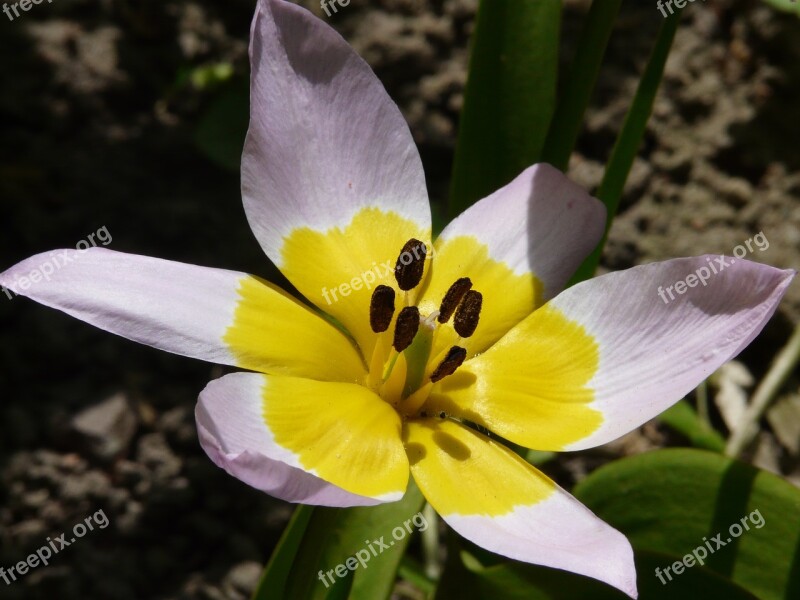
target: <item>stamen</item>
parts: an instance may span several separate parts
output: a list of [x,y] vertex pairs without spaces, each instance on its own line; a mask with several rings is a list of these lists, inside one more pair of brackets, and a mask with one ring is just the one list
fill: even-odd
[[467,352],[465,348],[457,346],[451,347],[446,356],[430,376],[430,381],[435,383],[448,376],[453,374],[466,358]]
[[441,302],[438,320],[442,325],[448,321],[466,293],[472,288],[472,281],[467,277],[459,279],[451,285]]
[[457,333],[463,338],[467,338],[471,336],[477,327],[482,306],[482,293],[470,289],[466,294],[463,299],[456,312],[454,320],[454,327]]
[[384,285],[378,285],[373,292],[370,305],[370,324],[373,332],[378,333],[386,331],[390,325],[395,309],[395,292],[391,287]]
[[422,242],[412,237],[403,247],[396,263],[395,270],[395,275],[399,288],[404,291],[408,291],[416,287],[422,279],[427,251],[426,245]]
[[385,334],[377,336],[371,359],[369,363],[369,370],[367,380],[368,387],[374,391],[378,391],[382,382],[383,368],[386,361],[388,339]]
[[409,307],[404,307],[400,312],[397,318],[394,334],[393,345],[397,352],[402,352],[411,344],[419,328],[420,322],[420,318],[419,309],[413,305]]

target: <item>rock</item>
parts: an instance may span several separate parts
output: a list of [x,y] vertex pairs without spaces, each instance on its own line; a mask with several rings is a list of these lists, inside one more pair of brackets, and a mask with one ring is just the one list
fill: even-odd
[[111,484],[106,474],[99,471],[90,471],[84,474],[68,476],[64,477],[61,483],[59,497],[65,500],[78,503],[79,502],[88,500],[92,501],[105,500],[109,495],[111,488]]
[[169,442],[174,446],[180,448],[185,448],[192,447],[197,444],[197,436],[193,408],[186,406],[178,406],[165,413],[158,421],[158,428],[165,433]]
[[734,360],[724,364],[711,377],[712,383],[717,386],[719,392],[713,397],[716,404],[728,429],[732,431],[738,426],[747,407],[747,401],[749,394],[747,390],[753,385],[754,379],[747,368],[743,363]]
[[181,470],[182,462],[173,452],[162,433],[153,433],[143,436],[139,441],[137,455],[137,461],[152,471],[155,479],[164,480],[170,479],[176,476]]
[[45,489],[38,489],[24,493],[22,500],[22,504],[27,508],[32,509],[42,509],[51,497],[49,490]]
[[117,517],[115,523],[116,529],[124,536],[134,536],[140,526],[141,519],[144,511],[142,504],[135,500],[129,500],[126,504],[124,512]]
[[263,568],[261,564],[252,561],[248,561],[234,566],[228,573],[223,581],[223,590],[228,598],[249,598],[259,581]]
[[800,454],[800,394],[782,398],[767,412],[767,419],[775,435],[780,442],[792,455],[796,456]]
[[119,393],[104,401],[84,410],[74,417],[71,423],[71,430],[80,437],[84,447],[96,458],[102,460],[109,460],[126,453],[137,430],[138,422],[135,412],[132,408],[126,395]]

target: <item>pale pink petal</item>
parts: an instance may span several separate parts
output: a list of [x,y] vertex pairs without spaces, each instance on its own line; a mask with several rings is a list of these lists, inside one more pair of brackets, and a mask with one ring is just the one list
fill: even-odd
[[[747,260],[708,255],[666,261],[608,274],[570,288],[552,301],[553,307],[584,327],[598,341],[600,356],[599,369],[587,386],[594,392],[594,400],[588,406],[602,412],[603,422],[596,432],[566,448],[573,450],[588,448],[614,440],[661,413],[686,395],[722,365],[739,354],[761,331],[774,313],[796,272],[781,270]],[[681,287],[683,294],[675,293],[676,282],[693,283]],[[673,300],[665,289],[672,286]]]
[[461,535],[487,550],[518,560],[565,570],[595,578],[616,587],[632,597],[636,597],[636,575],[631,546],[625,536],[605,523],[554,482],[499,442],[449,419],[422,419],[408,421],[404,434],[412,474],[424,496],[448,524]]
[[559,293],[581,263],[598,244],[603,234],[606,220],[606,210],[602,203],[549,164],[540,163],[525,170],[510,183],[472,206],[450,223],[437,239],[437,250],[451,240],[460,236],[473,236],[488,248],[488,258],[507,264],[515,274],[531,273],[543,284],[543,300],[550,299]]
[[[307,227],[318,231],[347,226],[360,210],[371,207],[394,212],[418,225],[422,231],[430,230],[430,212],[422,164],[405,120],[370,68],[331,27],[301,7],[281,0],[259,0],[251,32],[251,119],[242,161],[242,190],[247,218],[266,254],[282,268],[284,240],[296,229]],[[367,265],[381,256],[363,257]]]
[[326,380],[354,381],[364,375],[363,363],[352,343],[338,329],[278,288],[244,273],[198,266],[99,248],[85,250],[59,250],[33,256],[0,274],[0,285],[100,328],[131,340],[173,353],[217,363],[266,372],[277,372]]
[[[308,398],[300,391],[296,397],[282,392],[271,398],[270,387],[276,385],[289,388],[301,381],[294,378],[247,373],[235,373],[211,382],[200,395],[195,413],[201,445],[214,463],[235,477],[255,488],[286,501],[327,506],[352,506],[371,505],[399,500],[403,495],[409,474],[408,465],[399,434],[399,417],[376,396],[370,410],[389,413],[388,418],[397,420],[393,439],[373,440],[365,436],[347,440],[346,424],[329,419],[335,413],[326,410],[324,394],[319,395],[316,418],[307,418]],[[382,478],[392,471],[400,481],[401,488],[385,494],[370,496],[349,492],[325,480],[315,468],[303,466],[302,448],[298,449],[280,443],[275,426],[297,430],[307,426],[322,431],[315,443],[334,448],[336,462],[342,463],[343,481],[348,479],[346,461],[361,457],[365,446],[372,443],[374,456],[365,461],[387,458],[384,470],[369,471],[375,479]],[[304,381],[322,391],[329,387],[332,397],[342,393],[342,387],[349,384]],[[268,422],[267,403],[284,403],[287,407],[279,410],[274,422]],[[352,386],[354,394],[367,395],[366,390]],[[328,469],[319,469],[335,477],[342,475]],[[357,471],[369,466],[359,464],[352,467]],[[336,440],[322,439],[330,433]],[[336,427],[343,428],[341,436]],[[295,407],[297,414],[290,413]]]
[[535,309],[562,290],[569,278],[602,237],[605,223],[605,208],[600,202],[549,164],[539,164],[527,169],[510,183],[468,209],[448,225],[436,242],[431,275],[419,306],[423,314],[429,314],[438,308],[449,287],[458,278],[469,277],[475,290],[482,292],[485,301],[478,330],[467,340],[460,342],[452,329],[444,328],[450,335],[438,335],[435,352],[439,353],[456,344],[465,346],[470,356],[483,352]]
[[[609,442],[645,423],[680,400],[724,363],[737,355],[762,329],[776,309],[795,273],[747,261],[721,257],[706,256],[671,260],[604,275],[569,288],[518,324],[490,349],[464,364],[454,375],[443,380],[428,404],[430,409],[460,415],[519,445],[542,450],[579,450]],[[711,264],[723,259],[729,265],[714,273]],[[680,285],[683,295],[674,292],[676,282],[692,282],[692,287]],[[669,285],[674,299],[669,299]]]

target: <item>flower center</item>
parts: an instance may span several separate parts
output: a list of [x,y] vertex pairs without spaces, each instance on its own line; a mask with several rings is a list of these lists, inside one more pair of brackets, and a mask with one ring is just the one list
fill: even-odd
[[[367,385],[405,416],[415,416],[421,412],[435,383],[453,374],[467,358],[467,350],[460,343],[462,339],[471,337],[478,326],[482,304],[482,294],[472,289],[472,281],[467,277],[459,278],[450,287],[441,301],[440,308],[429,315],[421,316],[418,306],[410,305],[409,292],[421,284],[428,249],[423,242],[412,238],[403,247],[397,260],[394,272],[398,286],[405,294],[405,305],[394,318],[396,293],[392,287],[380,284],[372,293],[369,316],[371,328],[378,336],[370,363]],[[437,330],[447,325],[452,317],[452,325],[459,337],[456,344],[432,357]],[[394,320],[394,331],[388,331]]]

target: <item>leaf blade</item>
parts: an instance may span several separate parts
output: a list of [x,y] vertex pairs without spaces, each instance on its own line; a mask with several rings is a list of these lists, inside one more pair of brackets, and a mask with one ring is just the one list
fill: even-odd
[[542,155],[542,161],[551,164],[562,171],[566,170],[572,152],[580,132],[584,115],[594,89],[616,16],[619,12],[622,0],[594,0],[588,13],[572,64],[550,124]]
[[[709,553],[704,566],[760,598],[770,600],[800,597],[800,490],[776,476],[712,452],[689,449],[669,449],[656,451],[616,461],[597,470],[575,487],[574,494],[601,518],[624,533],[637,551],[659,552],[679,560],[720,533],[724,545]],[[737,536],[731,528],[737,523],[742,532]],[[742,520],[746,515],[749,529],[745,529]]]
[[570,285],[592,277],[600,260],[610,227],[617,212],[623,189],[629,173],[644,135],[664,69],[681,16],[681,8],[664,20],[658,35],[652,52],[608,161],[603,179],[595,196],[603,202],[607,209],[606,233],[595,251],[584,262],[570,281]]
[[561,5],[560,0],[482,0],[477,14],[469,71],[459,129],[449,207],[451,217],[510,181],[525,168],[539,160],[555,105]]

